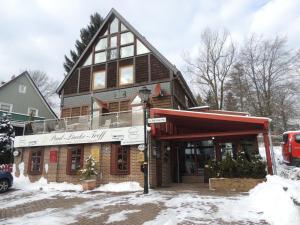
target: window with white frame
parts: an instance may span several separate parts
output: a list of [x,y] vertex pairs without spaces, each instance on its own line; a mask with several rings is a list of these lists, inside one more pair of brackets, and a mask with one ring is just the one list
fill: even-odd
[[28,109],[28,115],[31,116],[35,117],[38,116],[38,109],[30,107]]
[[93,90],[102,89],[106,87],[106,74],[105,70],[101,71],[98,71],[93,73]]
[[126,66],[120,67],[119,74],[119,83],[121,86],[124,85],[133,84],[133,65],[128,65],[130,66]]
[[19,84],[19,88],[18,89],[19,93],[26,93],[26,85],[23,84]]
[[12,104],[4,103],[0,103],[0,110],[3,111],[8,112],[12,112],[13,105]]

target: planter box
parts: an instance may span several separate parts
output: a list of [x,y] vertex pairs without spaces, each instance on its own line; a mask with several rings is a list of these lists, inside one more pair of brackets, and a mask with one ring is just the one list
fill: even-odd
[[211,190],[224,191],[228,191],[247,192],[258,184],[265,181],[265,179],[242,178],[210,178],[209,181],[209,189]]
[[84,180],[80,183],[82,184],[83,191],[92,190],[96,188],[96,180]]

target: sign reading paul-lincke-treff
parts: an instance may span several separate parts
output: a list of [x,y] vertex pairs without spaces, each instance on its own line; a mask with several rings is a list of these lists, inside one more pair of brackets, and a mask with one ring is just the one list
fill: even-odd
[[134,126],[132,127],[115,128],[107,129],[102,129],[82,131],[71,132],[57,133],[41,134],[24,136],[18,136],[15,138],[14,145],[15,148],[23,147],[42,146],[64,145],[73,144],[92,143],[109,142],[120,141],[122,145],[134,145],[143,143],[144,139],[143,126]]

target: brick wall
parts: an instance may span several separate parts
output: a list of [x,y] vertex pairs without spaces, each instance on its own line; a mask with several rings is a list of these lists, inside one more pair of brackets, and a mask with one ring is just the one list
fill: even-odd
[[141,162],[138,161],[138,155],[140,152],[137,148],[137,146],[130,146],[130,174],[128,175],[111,175],[110,172],[110,157],[111,145],[109,144],[102,144],[101,146],[100,173],[100,178],[99,183],[103,183],[103,184],[111,182],[118,183],[118,182],[135,181],[140,183],[140,184],[142,188],[144,183],[143,180],[143,174],[140,169],[141,169]]
[[[80,182],[80,175],[66,175],[67,165],[67,146],[61,146],[59,147],[44,147],[44,156],[43,171],[41,175],[28,175],[28,169],[30,149],[31,148],[27,148],[22,152],[21,156],[15,158],[15,162],[17,166],[16,176],[17,176],[21,173],[18,169],[20,163],[24,161],[24,175],[29,177],[30,181],[34,182],[38,180],[42,177],[48,178],[48,182],[65,182],[72,183],[76,184]],[[103,184],[111,182],[119,183],[117,182],[135,181],[140,183],[141,187],[143,187],[143,181],[144,177],[141,171],[141,163],[138,156],[141,152],[137,148],[137,146],[130,146],[130,175],[110,175],[110,158],[111,144],[107,144],[88,144],[84,145],[84,163],[87,158],[91,153],[91,149],[93,145],[100,146],[100,160],[98,164],[98,169],[97,184]],[[50,163],[50,150],[57,150],[57,163]],[[48,166],[48,173],[46,173],[45,167],[46,163]]]

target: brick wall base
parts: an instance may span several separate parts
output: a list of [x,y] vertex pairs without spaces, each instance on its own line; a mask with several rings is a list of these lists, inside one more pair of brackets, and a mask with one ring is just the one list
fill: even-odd
[[[19,168],[20,163],[24,162],[24,175],[29,177],[30,181],[33,182],[38,181],[42,177],[46,178],[50,182],[66,182],[75,184],[79,184],[82,177],[79,175],[67,175],[67,152],[68,146],[55,146],[51,147],[47,146],[48,147],[43,147],[44,154],[42,174],[40,175],[32,175],[28,174],[29,156],[31,148],[18,149],[22,151],[21,156],[15,157],[16,171],[16,176],[19,176],[20,173]],[[139,183],[142,188],[144,184],[144,175],[141,170],[141,152],[137,149],[137,145],[130,146],[130,173],[127,175],[111,175],[110,171],[111,165],[110,157],[111,155],[111,144],[109,143],[102,144],[84,144],[84,159],[83,161],[85,165],[85,161],[91,153],[91,149],[96,147],[99,151],[99,161],[97,164],[98,170],[97,181],[97,185],[104,184],[112,182],[117,183],[129,181],[134,181]],[[57,151],[57,162],[55,163],[50,162],[50,151]],[[151,170],[148,174],[154,174]],[[151,178],[150,181],[151,184]]]
[[243,178],[210,178],[209,181],[209,188],[210,190],[225,191],[232,191],[243,192],[247,192],[251,189],[255,187],[256,185],[265,181],[265,179],[261,179]]

